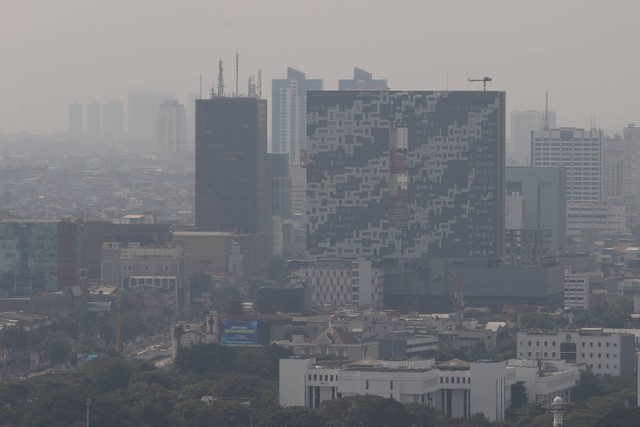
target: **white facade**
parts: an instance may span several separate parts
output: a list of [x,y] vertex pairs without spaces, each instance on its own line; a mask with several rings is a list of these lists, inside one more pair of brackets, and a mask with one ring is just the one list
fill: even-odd
[[555,397],[559,396],[563,398],[566,403],[570,402],[570,391],[575,385],[580,376],[580,372],[576,366],[572,364],[568,364],[563,361],[547,361],[539,363],[535,360],[519,359],[510,359],[507,366],[514,367],[516,374],[516,381],[523,382],[527,393],[527,403],[541,404],[549,408]]
[[558,128],[560,129],[540,130],[534,131],[532,135],[532,166],[553,166],[564,165],[566,173],[566,195],[568,203],[583,203],[592,204],[600,202],[600,172],[601,150],[601,130],[588,130],[573,128]]
[[314,260],[295,260],[289,262],[289,284],[293,286],[301,285],[310,287],[312,305],[338,308],[349,305],[354,305],[366,307],[381,307],[383,294],[383,271],[381,267],[377,267],[373,262],[368,260],[321,258]]
[[626,209],[624,205],[583,204],[567,204],[567,236],[579,237],[583,230],[597,230],[604,236],[616,236],[626,232]]
[[542,360],[564,360],[571,363],[584,364],[595,373],[617,376],[632,373],[635,366],[635,339],[632,334],[620,333],[608,333],[599,328],[584,328],[579,331],[543,332],[537,331],[522,331],[517,334],[517,355],[519,359]]
[[576,273],[572,273],[566,269],[564,279],[564,309],[567,310],[578,308],[587,310],[589,307],[590,283],[590,277],[588,274]]
[[374,395],[387,398],[392,398],[402,403],[420,403],[436,409],[448,416],[469,418],[474,413],[482,413],[491,421],[499,421],[504,419],[504,413],[510,404],[511,396],[511,386],[515,384],[516,374],[515,370],[506,366],[506,362],[484,363],[469,363],[463,362],[459,369],[442,369],[435,366],[434,360],[400,361],[380,361],[368,359],[344,366],[320,366],[315,364],[315,358],[307,359],[280,359],[279,403],[284,406],[296,406],[319,407],[323,401],[343,397],[363,395]]

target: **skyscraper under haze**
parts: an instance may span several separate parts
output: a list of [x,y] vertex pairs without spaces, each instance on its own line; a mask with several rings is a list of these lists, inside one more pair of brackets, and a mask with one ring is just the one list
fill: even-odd
[[69,104],[68,117],[68,132],[70,136],[77,137],[83,133],[83,106],[76,101]]
[[339,80],[339,90],[341,91],[370,90],[389,90],[388,84],[386,79],[373,79],[372,73],[356,67],[354,69],[354,79],[343,79]]
[[163,160],[167,160],[173,157],[177,153],[184,150],[187,140],[187,120],[184,106],[175,100],[165,100],[158,111],[156,140],[157,142],[157,158]]
[[306,146],[306,110],[307,90],[323,90],[323,80],[313,79],[306,79],[305,74],[292,68],[287,68],[287,79],[273,79],[272,84],[272,145],[274,153],[288,153],[290,164],[299,164],[301,154]]
[[153,140],[156,134],[157,118],[160,106],[166,99],[174,99],[173,94],[142,91],[130,91],[128,95],[128,131],[131,136]]
[[105,103],[102,107],[102,134],[108,136],[121,136],[124,132],[124,106],[122,102],[113,100]]
[[268,213],[267,208],[267,105],[266,100],[247,97],[219,97],[211,99],[196,99],[196,228],[201,231],[226,231],[248,233],[258,233],[267,232]]
[[101,106],[98,102],[92,101],[87,106],[87,112],[86,116],[87,120],[86,125],[86,134],[93,137],[97,137],[101,135]]

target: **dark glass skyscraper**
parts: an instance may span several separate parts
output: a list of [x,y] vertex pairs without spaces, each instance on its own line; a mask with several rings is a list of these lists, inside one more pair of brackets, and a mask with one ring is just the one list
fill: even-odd
[[267,100],[246,97],[220,98],[196,100],[196,228],[201,231],[226,231],[242,233],[256,233],[267,232],[268,213],[267,208],[268,187],[267,160]]
[[505,93],[498,92],[351,91],[308,92],[307,134],[308,138],[307,194],[307,246],[311,255],[398,258],[497,258],[502,254],[504,218]]

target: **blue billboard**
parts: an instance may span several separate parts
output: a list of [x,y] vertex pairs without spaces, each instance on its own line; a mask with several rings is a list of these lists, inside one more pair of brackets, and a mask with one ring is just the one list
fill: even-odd
[[258,337],[257,332],[258,328],[258,324],[257,320],[238,320],[222,319],[221,324],[221,344],[254,345],[258,344]]

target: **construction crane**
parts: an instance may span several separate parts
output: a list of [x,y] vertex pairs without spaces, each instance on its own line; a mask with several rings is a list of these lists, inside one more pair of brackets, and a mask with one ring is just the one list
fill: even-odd
[[486,91],[486,86],[487,82],[491,82],[492,80],[492,78],[488,77],[484,77],[481,79],[468,79],[469,82],[482,82],[483,84],[483,90]]

